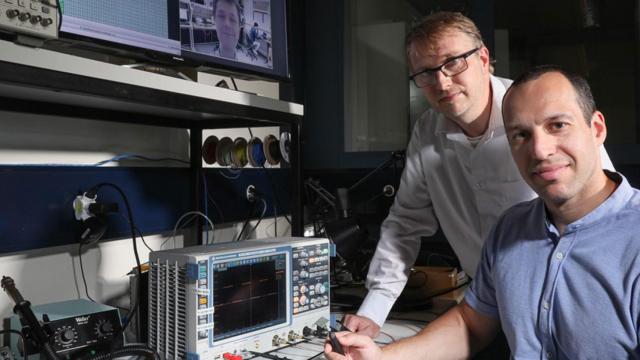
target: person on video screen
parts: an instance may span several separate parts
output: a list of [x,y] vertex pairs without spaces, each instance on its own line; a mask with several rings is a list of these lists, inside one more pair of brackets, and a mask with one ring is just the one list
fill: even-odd
[[242,9],[238,0],[218,0],[214,2],[213,10],[214,12],[214,17],[217,35],[219,41],[218,56],[230,59],[237,59],[237,55],[236,50],[240,36],[241,30],[241,17]]

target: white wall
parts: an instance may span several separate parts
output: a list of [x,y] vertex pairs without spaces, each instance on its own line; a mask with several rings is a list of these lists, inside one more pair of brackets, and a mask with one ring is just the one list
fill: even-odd
[[[92,164],[125,153],[133,153],[153,157],[172,157],[188,160],[189,137],[188,130],[47,116],[38,116],[0,111],[0,164],[37,164],[41,163],[70,164]],[[35,304],[81,298],[85,296],[80,273],[77,244],[8,254],[0,254],[0,275],[11,276],[25,298]],[[83,261],[90,295],[97,301],[128,307],[128,273],[135,265],[131,238],[101,242],[83,252]],[[290,225],[282,218],[277,221],[277,233],[274,219],[264,219],[255,233],[250,234],[252,238],[290,235]],[[226,224],[218,227],[213,235],[216,242],[235,239],[243,224]],[[166,247],[173,247],[174,241],[165,242],[170,233],[144,237],[152,249],[159,249],[164,242]],[[0,295],[0,318],[10,316],[13,305],[8,296]],[[138,247],[141,261],[147,261],[149,252],[140,241]],[[236,136],[249,136],[245,127]],[[179,246],[183,243],[180,235],[175,243]],[[181,166],[174,163],[167,163],[166,166]],[[242,83],[250,91],[250,83]]]

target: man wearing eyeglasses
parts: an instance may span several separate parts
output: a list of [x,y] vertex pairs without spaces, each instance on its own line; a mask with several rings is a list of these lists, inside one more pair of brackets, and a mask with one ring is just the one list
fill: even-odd
[[511,359],[640,359],[640,285],[640,243],[636,224],[640,221],[640,190],[633,188],[622,174],[603,170],[600,156],[607,129],[604,115],[597,109],[590,87],[584,78],[556,66],[536,66],[516,79],[504,96],[503,114],[511,154],[523,177],[540,197],[515,205],[498,218],[485,243],[476,277],[467,290],[464,301],[430,324],[418,334],[380,348],[369,337],[346,332],[333,333],[333,343],[325,343],[325,353],[328,360],[466,359],[487,345],[501,328],[506,335],[511,351]]
[[[406,283],[409,272],[416,259],[421,237],[433,235],[440,227],[459,259],[463,270],[473,278],[480,259],[482,245],[491,228],[501,213],[515,204],[537,196],[523,180],[510,154],[501,114],[502,98],[512,81],[493,76],[490,72],[490,55],[475,24],[461,13],[439,12],[428,16],[408,33],[406,40],[407,56],[411,72],[410,78],[425,96],[432,108],[425,112],[415,125],[407,151],[407,160],[395,201],[381,227],[380,241],[370,267],[366,285],[369,291],[357,314],[344,316],[343,326],[357,333],[376,337],[390,310]],[[603,163],[607,169],[613,169],[606,152],[602,151]]]

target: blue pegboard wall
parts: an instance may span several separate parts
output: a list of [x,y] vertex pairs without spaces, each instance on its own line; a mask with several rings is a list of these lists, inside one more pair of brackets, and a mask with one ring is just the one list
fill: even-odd
[[[129,201],[136,226],[144,234],[157,233],[172,230],[178,218],[187,211],[192,210],[191,173],[189,168],[114,167],[0,166],[0,215],[0,253],[6,253],[76,243],[81,229],[73,214],[72,203],[77,195],[100,183],[113,183],[122,189]],[[273,215],[274,198],[272,193],[274,186],[279,196],[279,202],[283,208],[278,213],[289,213],[290,206],[288,170],[268,170],[275,186],[272,185],[263,169],[243,170],[234,174],[235,179],[228,179],[227,170],[204,170],[204,177],[210,197],[208,203],[208,212],[214,223],[220,223],[223,219],[210,201],[215,201],[223,214],[225,222],[241,221],[249,214],[250,205],[245,199],[246,186],[252,184],[263,193],[268,205],[267,217]],[[119,193],[111,187],[102,187],[98,193],[98,200],[102,202],[116,202],[119,206],[119,213],[108,215],[109,229],[104,239],[130,236],[130,228],[124,216],[127,211]],[[262,209],[256,209],[253,217],[258,217]]]
[[[289,169],[257,169],[247,168],[238,173],[232,173],[225,169],[219,169],[205,171],[206,187],[212,198],[207,203],[209,217],[215,222],[228,222],[246,219],[252,207],[246,200],[246,190],[249,185],[253,185],[259,194],[265,199],[267,206],[265,217],[290,213],[291,203]],[[258,200],[252,212],[251,218],[258,218],[262,212],[263,204]],[[225,217],[221,219],[217,209],[211,200],[215,201]]]

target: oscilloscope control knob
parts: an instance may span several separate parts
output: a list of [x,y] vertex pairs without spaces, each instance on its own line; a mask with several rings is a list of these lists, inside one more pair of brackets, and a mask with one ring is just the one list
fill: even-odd
[[50,18],[44,18],[40,20],[40,24],[44,27],[48,26],[53,23],[53,20]]
[[6,16],[10,19],[17,17],[20,14],[18,10],[14,9],[10,9],[6,11]]
[[26,12],[25,13],[21,13],[18,17],[20,21],[26,21],[31,18],[31,14]]
[[33,24],[35,25],[35,24],[39,23],[42,19],[42,17],[38,15],[36,16],[32,16],[29,21]]

